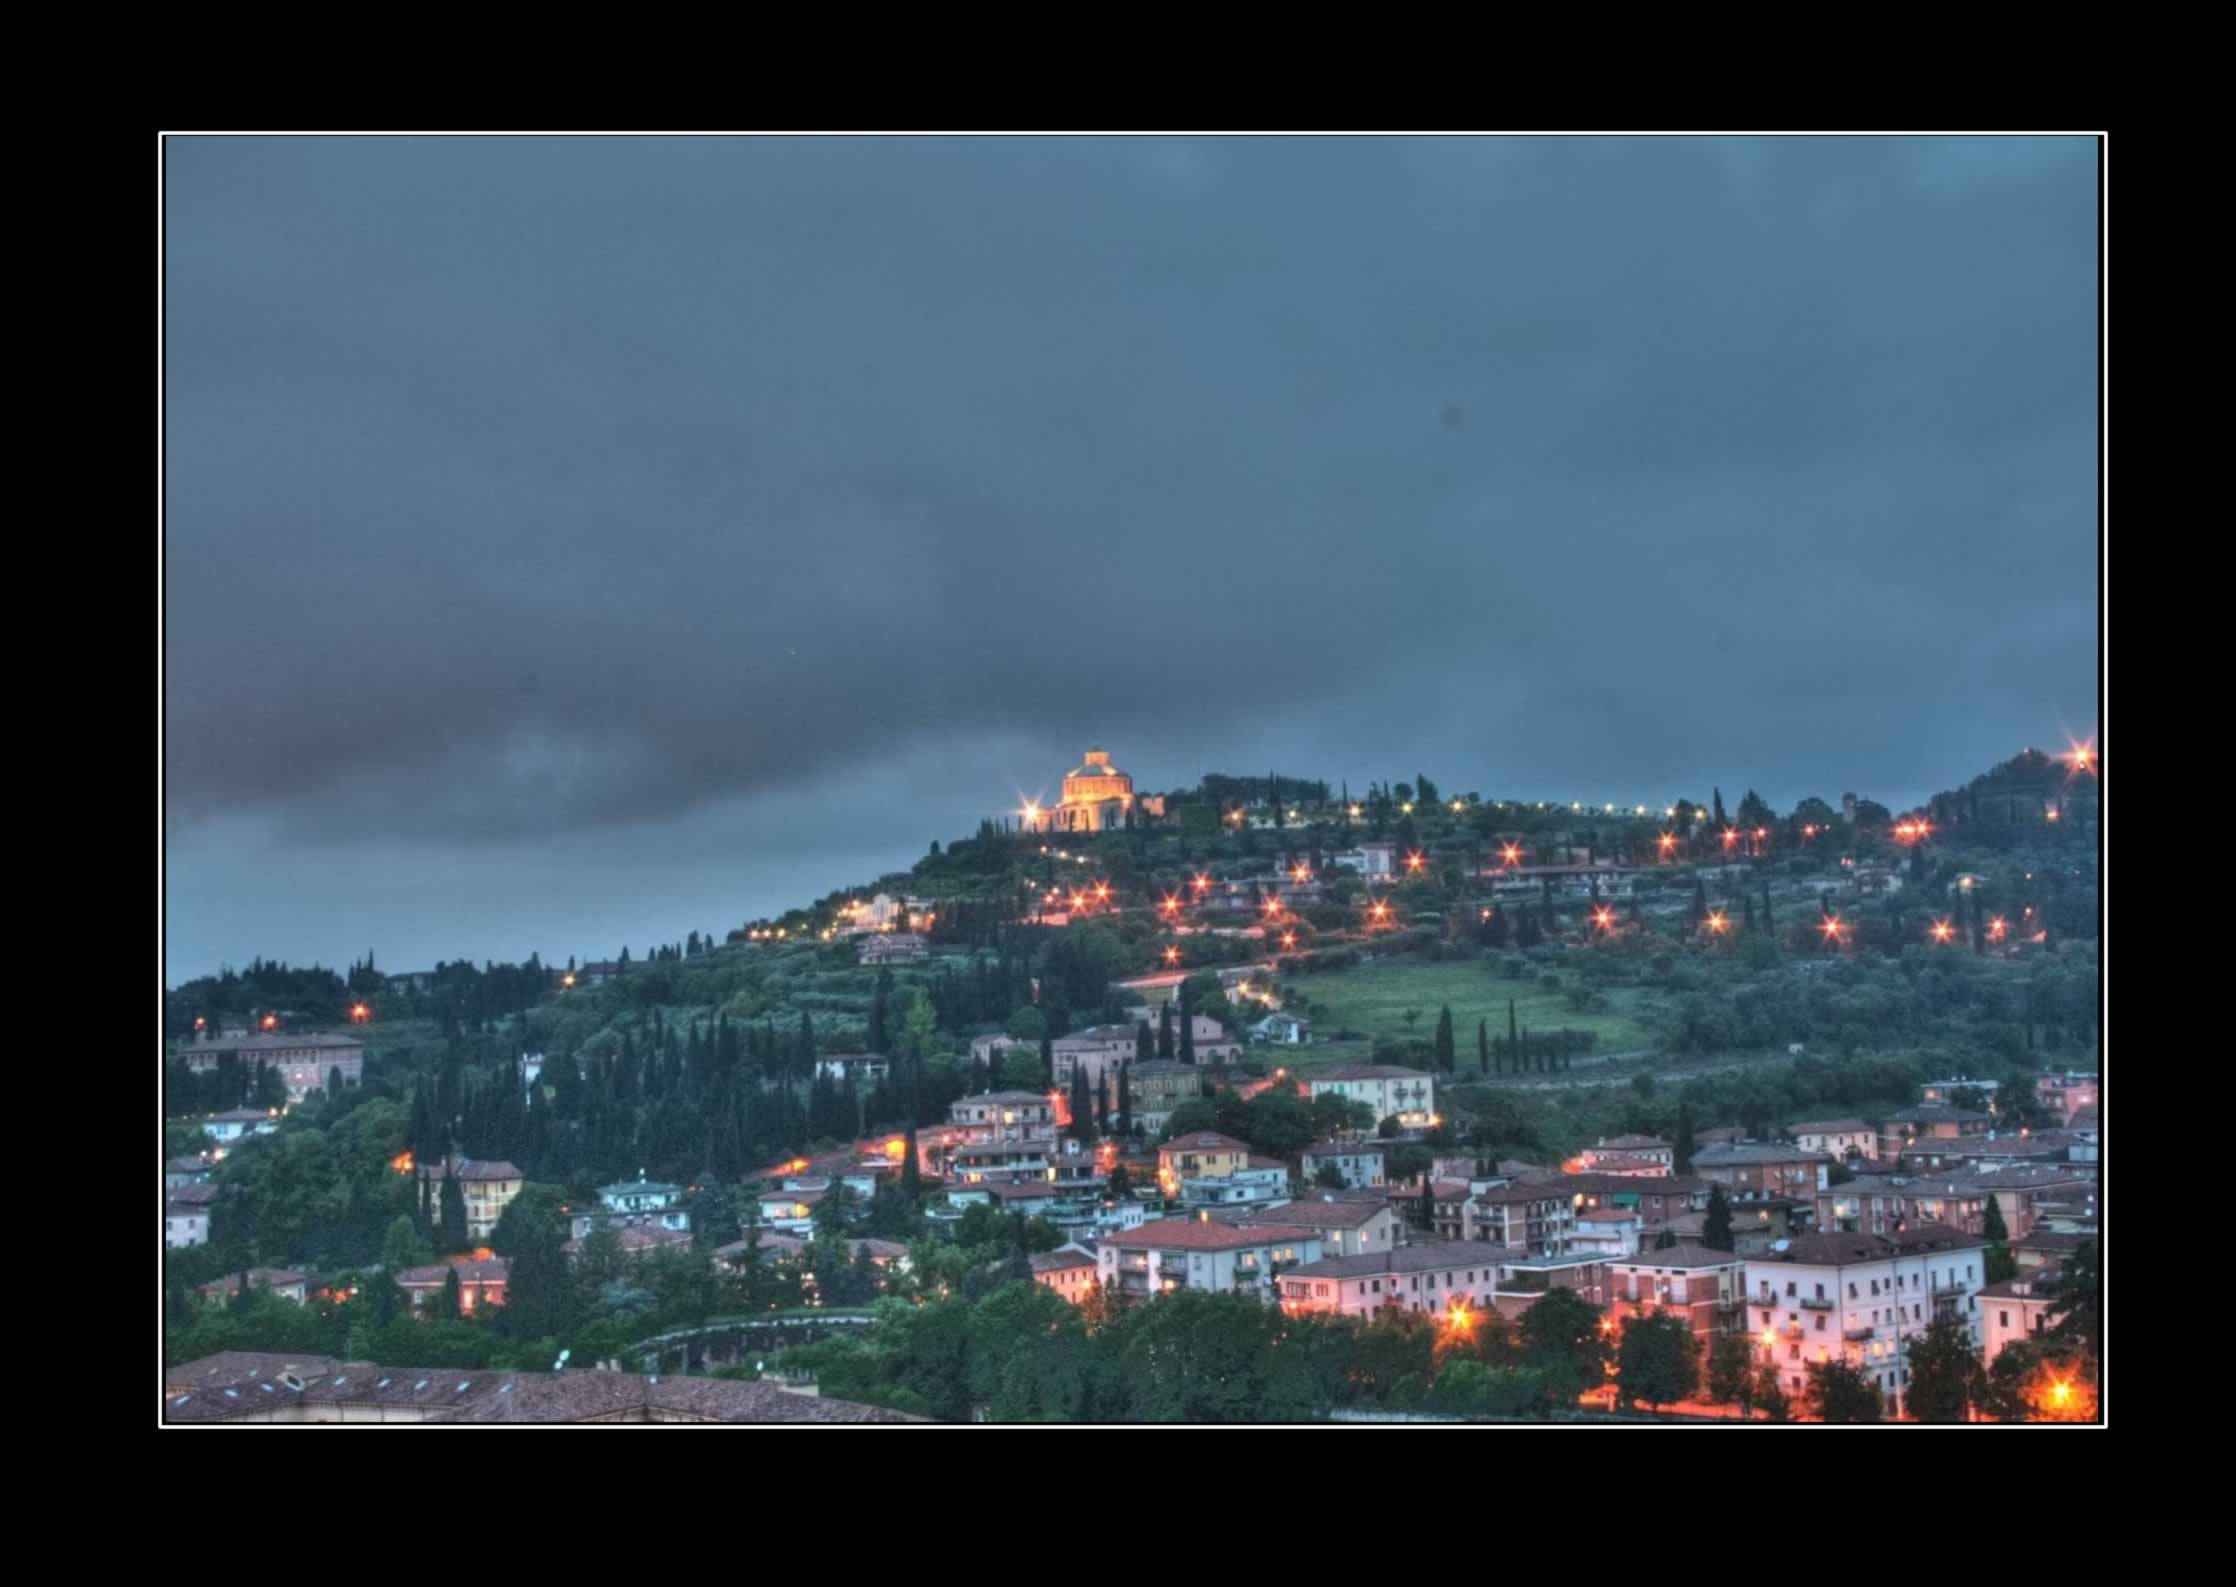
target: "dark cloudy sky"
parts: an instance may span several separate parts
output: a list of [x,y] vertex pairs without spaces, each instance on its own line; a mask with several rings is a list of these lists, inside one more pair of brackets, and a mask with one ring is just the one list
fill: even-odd
[[1058,779],[1092,740],[1154,789],[1214,770],[1432,778],[1489,796],[1657,802],[1753,786],[1776,803],[1852,789],[1899,803],[2096,721],[2096,151],[2088,140],[258,140],[182,138],[167,144],[167,931],[173,980],[254,956],[419,968],[438,957],[595,956],[735,923],[896,866]]

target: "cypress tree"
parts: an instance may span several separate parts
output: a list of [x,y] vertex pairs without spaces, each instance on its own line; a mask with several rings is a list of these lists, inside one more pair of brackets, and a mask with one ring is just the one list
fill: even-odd
[[1044,1029],[1040,1042],[1039,1052],[1043,1086],[1053,1087],[1054,1083],[1053,1039]]
[[1176,999],[1167,999],[1161,1006],[1156,1048],[1156,1055],[1159,1059],[1170,1060],[1176,1056],[1175,1036],[1173,1013]]
[[462,1190],[457,1172],[446,1172],[440,1196],[440,1232],[442,1240],[450,1249],[463,1249],[468,1243],[466,1212]]
[[1722,1186],[1718,1184],[1712,1186],[1704,1225],[1703,1246],[1708,1249],[1729,1252],[1734,1249],[1731,1209]]
[[1180,1062],[1193,1065],[1197,1062],[1196,1056],[1192,1008],[1183,1000],[1178,1019],[1178,1057]]
[[456,1266],[450,1266],[446,1272],[441,1299],[441,1314],[445,1319],[458,1320],[462,1314],[462,1304],[461,1287]]
[[1143,1020],[1137,1023],[1135,1061],[1144,1062],[1152,1060],[1155,1055],[1155,1038],[1147,1021]]
[[1129,1066],[1121,1064],[1118,1073],[1117,1098],[1117,1132],[1122,1136],[1129,1136],[1132,1132],[1132,1113]]
[[1695,1146],[1693,1117],[1690,1104],[1681,1101],[1678,1112],[1673,1153],[1673,1169],[1675,1174],[1682,1176],[1691,1174]]
[[1456,1059],[1452,1016],[1449,1006],[1445,1005],[1441,1009],[1435,1033],[1435,1054],[1438,1067],[1448,1075],[1454,1071]]
[[1485,1075],[1491,1074],[1491,1052],[1486,1019],[1479,1019],[1478,1030],[1478,1042],[1479,1072]]

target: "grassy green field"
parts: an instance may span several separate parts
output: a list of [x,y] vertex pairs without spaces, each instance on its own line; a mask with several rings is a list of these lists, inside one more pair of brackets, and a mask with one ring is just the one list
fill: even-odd
[[[1477,1021],[1488,1020],[1493,1037],[1506,1033],[1508,1000],[1512,998],[1517,1022],[1535,1033],[1564,1027],[1595,1032],[1598,1054],[1634,1050],[1650,1045],[1649,1032],[1636,1016],[1637,991],[1623,987],[1606,992],[1606,1009],[1579,1013],[1569,1006],[1566,990],[1547,991],[1534,980],[1508,980],[1492,974],[1483,960],[1438,963],[1399,958],[1326,975],[1296,977],[1294,983],[1311,1005],[1315,1041],[1286,1059],[1290,1066],[1306,1073],[1364,1059],[1374,1037],[1433,1039],[1439,1010],[1448,1005],[1452,1010],[1458,1062],[1465,1068],[1475,1065]],[[1362,1032],[1365,1040],[1337,1040],[1340,1031]],[[1421,1011],[1409,1028],[1403,1015],[1412,1008]]]

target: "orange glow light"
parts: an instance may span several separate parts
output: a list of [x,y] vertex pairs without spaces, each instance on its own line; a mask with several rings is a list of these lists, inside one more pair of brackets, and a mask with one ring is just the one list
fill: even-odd
[[1169,965],[1177,965],[1180,961],[1181,956],[1180,951],[1176,946],[1167,946],[1163,952],[1164,962]]
[[368,1021],[370,1017],[370,1011],[368,1006],[362,1003],[357,1003],[352,1007],[350,1016],[353,1022],[363,1023]]
[[885,1146],[885,1152],[888,1159],[897,1162],[906,1158],[906,1143],[904,1137],[897,1137],[888,1141]]
[[277,1026],[277,1020],[275,1015],[267,1014],[262,1018],[261,1026],[265,1031],[275,1030]]
[[1731,828],[1726,828],[1722,835],[1723,846],[1728,849],[1736,844],[1738,837],[1736,830]]
[[390,1168],[400,1175],[410,1175],[414,1168],[414,1155],[407,1149],[390,1160]]
[[1207,890],[1211,884],[1210,877],[1199,872],[1192,880],[1193,887],[1199,892]]
[[1107,901],[1110,895],[1111,890],[1107,882],[1097,882],[1095,889],[1095,893],[1098,900]]
[[2002,941],[2008,931],[2008,923],[2003,917],[1996,917],[1990,920],[1988,927],[1988,936],[1990,941]]
[[1513,843],[1508,843],[1502,848],[1501,853],[1504,863],[1510,867],[1518,863],[1522,852],[1518,845]]
[[1708,930],[1714,933],[1721,933],[1728,928],[1728,917],[1721,911],[1713,911],[1707,917],[1705,923]]
[[1594,912],[1594,921],[1596,926],[1603,931],[1611,929],[1614,921],[1613,913],[1610,908],[1603,906]]
[[1827,918],[1822,923],[1820,929],[1828,940],[1837,942],[1845,929],[1837,916]]
[[1945,943],[1949,942],[1955,934],[1953,924],[1945,920],[1935,921],[1931,929],[1931,935],[1936,942]]
[[1309,868],[1302,863],[1293,868],[1291,874],[1294,881],[1301,883],[1308,881],[1312,875]]
[[1408,854],[1405,862],[1407,870],[1416,873],[1423,869],[1425,862],[1424,856],[1419,851]]
[[1176,914],[1180,907],[1180,902],[1177,895],[1168,895],[1160,903],[1160,911],[1168,916]]
[[1675,835],[1668,833],[1661,833],[1658,839],[1658,845],[1661,853],[1667,855],[1673,851],[1676,843]]
[[1285,931],[1281,938],[1281,944],[1284,949],[1292,949],[1297,945],[1294,931]]

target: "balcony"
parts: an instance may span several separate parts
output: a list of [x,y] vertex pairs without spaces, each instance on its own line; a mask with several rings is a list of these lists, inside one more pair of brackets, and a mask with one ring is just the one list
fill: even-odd
[[1867,1341],[1873,1338],[1877,1331],[1874,1327],[1867,1326],[1849,1328],[1844,1331],[1843,1337],[1845,1341],[1852,1342]]
[[1798,1305],[1806,1310],[1829,1311],[1838,1309],[1839,1303],[1833,1299],[1814,1297],[1806,1297],[1798,1299]]
[[1778,1327],[1775,1331],[1779,1338],[1789,1342],[1801,1342],[1807,1337],[1808,1332],[1797,1322]]

